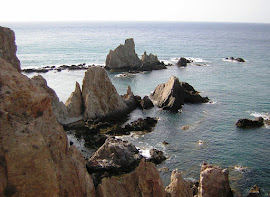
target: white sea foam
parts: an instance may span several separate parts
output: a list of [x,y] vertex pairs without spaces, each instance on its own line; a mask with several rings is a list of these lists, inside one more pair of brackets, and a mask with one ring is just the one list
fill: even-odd
[[151,157],[150,154],[150,149],[140,149],[139,152],[142,156],[146,158],[150,158]]
[[270,120],[270,113],[258,112],[251,112],[250,115],[255,117],[258,118],[256,117],[261,117],[265,120]]

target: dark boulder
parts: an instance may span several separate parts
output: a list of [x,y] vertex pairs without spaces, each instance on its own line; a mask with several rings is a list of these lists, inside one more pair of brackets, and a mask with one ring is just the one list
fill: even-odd
[[226,57],[228,58],[224,58],[227,60],[239,62],[243,62],[242,63],[246,61],[242,58],[237,57],[239,58],[230,57]]
[[183,67],[187,66],[187,64],[192,62],[192,60],[184,58],[185,57],[181,57],[176,64],[178,66]]
[[254,185],[249,192],[247,196],[248,197],[261,197],[261,192],[259,186],[255,185]]
[[154,107],[153,102],[148,98],[150,97],[146,96],[140,101],[140,107],[141,105],[142,109],[149,109],[153,107]]
[[126,125],[125,125],[124,129],[127,131],[146,131],[150,132],[155,125],[156,125],[157,121],[157,119],[155,118],[148,117],[144,119],[140,118],[137,120],[130,123]]
[[155,149],[151,149],[150,152],[150,158],[147,160],[156,164],[159,164],[166,160],[166,157],[164,156],[162,151]]
[[247,128],[262,127],[264,124],[264,119],[261,117],[256,118],[255,120],[245,119],[239,119],[237,123],[236,124],[237,127],[243,128]]

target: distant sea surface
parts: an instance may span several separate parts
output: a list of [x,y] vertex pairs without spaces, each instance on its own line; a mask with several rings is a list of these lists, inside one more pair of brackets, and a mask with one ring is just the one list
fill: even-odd
[[[231,187],[236,190],[238,194],[246,196],[250,188],[255,184],[260,186],[265,197],[270,191],[270,131],[268,126],[256,129],[238,129],[235,124],[239,118],[248,118],[252,119],[259,116],[269,119],[270,109],[270,24],[213,23],[171,23],[147,22],[143,23],[129,22],[95,22],[84,23],[21,23],[1,24],[1,26],[7,26],[14,30],[16,34],[17,54],[21,62],[21,68],[68,65],[84,63],[88,65],[104,65],[107,54],[128,38],[134,38],[137,53],[140,58],[144,51],[157,55],[159,59],[167,63],[175,64],[180,57],[189,57],[193,59],[194,63],[184,68],[172,66],[165,70],[148,72],[122,77],[117,73],[108,73],[119,94],[124,94],[129,84],[134,94],[142,96],[150,94],[158,84],[166,82],[173,75],[190,84],[204,96],[208,96],[212,102],[207,104],[185,104],[180,113],[172,113],[155,108],[143,111],[136,110],[130,114],[130,121],[142,117],[150,116],[159,118],[158,124],[152,132],[142,135],[133,134],[124,138],[135,144],[144,154],[148,154],[147,150],[154,148],[162,150],[169,159],[157,167],[159,168],[167,167],[169,172],[163,171],[161,175],[165,184],[169,183],[170,171],[176,168],[182,171],[185,178],[195,180],[199,178],[200,166],[203,161],[229,169]],[[64,103],[75,88],[76,80],[81,84],[85,71],[63,71],[41,74],[48,80],[48,85],[54,89]],[[226,57],[240,57],[246,59],[245,63],[226,61]],[[163,141],[169,142],[165,147],[162,143]],[[182,130],[183,125],[188,129]],[[30,78],[34,74],[28,74]]]

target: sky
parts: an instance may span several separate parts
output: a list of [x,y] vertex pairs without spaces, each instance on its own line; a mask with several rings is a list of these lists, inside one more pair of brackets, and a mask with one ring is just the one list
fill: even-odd
[[270,0],[71,0],[13,0],[5,0],[1,2],[0,13],[0,22],[13,22],[36,21],[193,21],[216,22],[239,22],[262,23],[270,23]]

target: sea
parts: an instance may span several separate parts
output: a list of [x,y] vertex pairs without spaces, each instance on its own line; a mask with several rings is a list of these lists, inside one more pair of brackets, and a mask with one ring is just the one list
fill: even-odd
[[[234,126],[238,119],[247,118],[252,119],[261,116],[266,120],[270,118],[270,24],[232,23],[169,22],[45,22],[43,23],[5,23],[0,25],[13,29],[16,35],[17,55],[21,62],[22,69],[49,66],[80,64],[104,66],[107,54],[121,44],[128,38],[134,38],[136,52],[140,58],[144,51],[157,55],[160,60],[174,65],[163,70],[127,75],[117,72],[109,72],[108,75],[120,95],[126,93],[129,84],[134,94],[141,96],[150,95],[158,84],[167,82],[171,76],[176,76],[181,81],[187,82],[203,95],[209,97],[210,102],[203,104],[185,104],[177,114],[162,110],[156,107],[148,110],[135,110],[129,116],[128,121],[149,116],[158,118],[158,123],[151,133],[133,134],[121,137],[136,145],[143,155],[148,156],[151,148],[162,150],[168,159],[158,166],[164,185],[169,185],[171,171],[177,169],[181,171],[186,180],[198,180],[203,161],[229,170],[230,185],[235,191],[235,196],[246,196],[250,188],[256,184],[261,188],[263,196],[268,196],[270,191],[270,130],[269,126],[253,129],[241,129]],[[61,101],[65,102],[74,90],[76,80],[81,84],[86,70],[72,71],[65,71],[60,72],[52,71],[41,74],[46,79],[49,86],[55,90]],[[180,57],[192,58],[193,62],[186,67],[177,67],[175,64]],[[241,57],[247,61],[243,63],[227,60],[226,57]],[[77,145],[87,151],[82,140],[78,140]],[[29,78],[37,74],[26,74]],[[163,145],[164,140],[169,145]],[[74,136],[69,135],[73,140]]]

